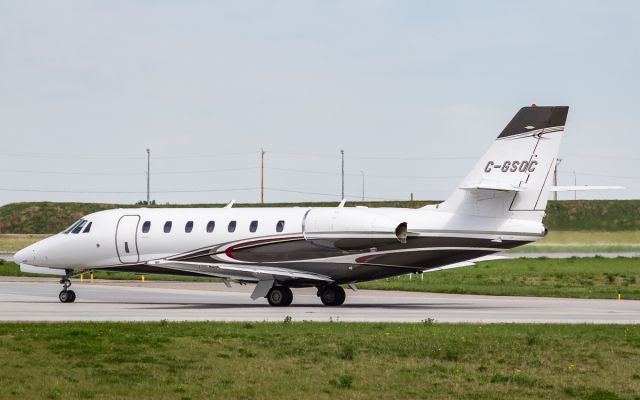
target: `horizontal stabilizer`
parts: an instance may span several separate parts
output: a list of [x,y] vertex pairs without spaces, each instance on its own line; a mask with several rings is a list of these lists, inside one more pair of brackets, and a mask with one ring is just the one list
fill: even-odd
[[584,185],[582,186],[551,186],[550,191],[555,192],[579,191],[602,190],[616,190],[627,189],[622,186],[598,186]]
[[465,190],[487,190],[494,191],[515,192],[519,192],[527,189],[524,187],[518,187],[511,185],[507,183],[479,183],[481,184],[469,185],[460,187],[460,189]]

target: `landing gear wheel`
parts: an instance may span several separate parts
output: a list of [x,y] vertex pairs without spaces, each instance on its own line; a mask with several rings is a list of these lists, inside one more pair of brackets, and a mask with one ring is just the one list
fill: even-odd
[[291,291],[288,287],[284,286],[274,286],[269,292],[266,297],[268,301],[271,306],[278,306],[285,307],[290,305],[293,299],[293,295]]
[[70,303],[74,302],[76,298],[76,293],[72,290],[62,290],[59,294],[59,300],[63,303]]
[[332,285],[326,287],[321,290],[320,294],[320,298],[323,304],[327,306],[339,306],[343,304],[346,298],[346,295],[342,287],[336,285]]
[[70,277],[73,271],[69,269],[65,269],[66,275],[59,281],[63,286],[63,290],[59,294],[59,300],[63,303],[71,303],[75,301],[76,295],[74,291],[68,289],[71,285]]

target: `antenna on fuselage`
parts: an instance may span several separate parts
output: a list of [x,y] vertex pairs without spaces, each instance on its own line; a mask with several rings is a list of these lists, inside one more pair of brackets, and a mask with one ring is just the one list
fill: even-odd
[[231,207],[235,204],[235,200],[231,200],[228,204],[223,207],[226,208],[233,208]]

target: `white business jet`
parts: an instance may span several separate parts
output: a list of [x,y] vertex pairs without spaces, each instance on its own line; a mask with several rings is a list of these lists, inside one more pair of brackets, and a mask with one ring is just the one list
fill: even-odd
[[340,306],[345,300],[344,284],[356,289],[356,283],[412,273],[425,272],[470,265],[505,250],[541,239],[548,232],[542,222],[552,182],[552,178],[569,107],[532,106],[521,108],[490,148],[445,202],[417,209],[344,207],[344,201],[336,208],[233,208],[231,204],[224,208],[158,208],[116,209],[98,212],[83,217],[64,231],[34,244],[16,253],[14,259],[23,271],[62,274],[59,298],[62,303],[74,302],[76,295],[69,287],[71,278],[83,271],[96,270],[185,275],[222,278],[228,286],[230,281],[257,284],[250,297],[254,300],[265,296],[271,306],[289,306],[293,299],[291,288],[316,287],[322,303],[328,306]]

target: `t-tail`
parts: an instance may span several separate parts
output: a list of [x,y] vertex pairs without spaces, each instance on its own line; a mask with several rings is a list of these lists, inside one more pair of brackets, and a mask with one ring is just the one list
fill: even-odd
[[563,106],[522,107],[504,129],[490,148],[449,198],[438,207],[442,210],[460,214],[494,218],[511,218],[541,222],[544,214],[553,180],[554,171],[569,107]]

